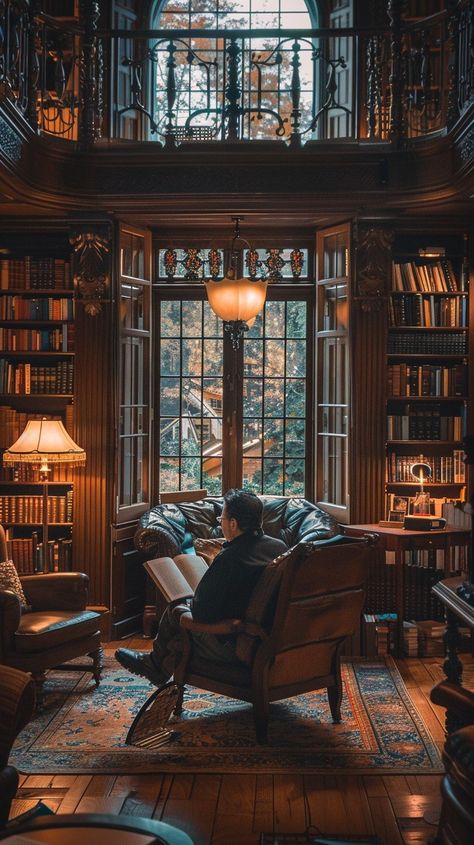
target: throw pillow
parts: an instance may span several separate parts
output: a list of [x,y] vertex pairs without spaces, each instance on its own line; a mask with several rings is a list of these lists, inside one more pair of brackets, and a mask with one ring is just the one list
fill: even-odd
[[204,559],[208,565],[211,565],[215,557],[222,551],[223,543],[225,542],[225,538],[214,538],[206,539],[196,538],[194,542],[195,553],[199,555]]
[[22,606],[27,607],[28,603],[22,587],[20,579],[13,561],[8,561],[0,562],[0,589],[11,591],[16,594],[19,599]]

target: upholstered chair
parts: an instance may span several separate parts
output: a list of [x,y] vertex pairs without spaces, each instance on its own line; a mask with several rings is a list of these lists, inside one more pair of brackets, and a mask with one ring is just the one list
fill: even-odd
[[[326,688],[333,722],[339,722],[341,717],[342,686],[340,667],[340,653],[345,640],[357,630],[363,606],[370,545],[370,539],[346,538],[336,545],[316,547],[310,543],[300,543],[266,567],[254,591],[244,620],[227,620],[213,625],[194,622],[190,609],[179,605],[173,612],[179,616],[184,638],[182,658],[175,669],[174,680],[182,691],[175,712],[181,712],[185,684],[191,685],[252,703],[257,739],[261,744],[266,742],[270,702],[279,700],[321,688]],[[192,632],[207,632],[217,634],[237,634],[236,659],[230,663],[217,663],[193,656]]]
[[[25,607],[18,595],[7,589],[0,590],[0,663],[31,673],[36,683],[37,703],[42,705],[42,688],[46,670],[54,668],[72,669],[79,671],[90,670],[99,685],[102,666],[102,651],[100,643],[100,614],[86,610],[89,578],[81,572],[30,575],[20,578],[26,601]],[[7,560],[7,549],[4,529],[0,525],[0,554],[3,561]],[[87,655],[92,659],[90,664],[68,664],[69,661]]]

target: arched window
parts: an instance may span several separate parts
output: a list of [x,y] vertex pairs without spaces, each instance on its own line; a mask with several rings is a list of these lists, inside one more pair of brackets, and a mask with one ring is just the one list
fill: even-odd
[[155,100],[153,110],[156,130],[159,135],[172,134],[177,140],[246,139],[288,139],[294,128],[297,99],[298,121],[309,124],[321,101],[319,64],[315,53],[317,42],[306,35],[319,25],[317,7],[305,0],[166,0],[155,5],[151,18],[151,28],[170,31],[171,41],[163,38],[151,46],[155,56]]

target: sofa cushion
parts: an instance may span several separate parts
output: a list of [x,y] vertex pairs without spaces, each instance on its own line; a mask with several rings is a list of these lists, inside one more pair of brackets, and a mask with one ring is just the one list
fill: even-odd
[[47,612],[33,612],[22,616],[19,627],[15,634],[14,641],[16,651],[24,653],[43,651],[96,633],[99,629],[100,614],[90,611],[75,612],[61,611],[49,611]]
[[[142,515],[140,519],[140,525],[135,534],[135,547],[150,559],[162,556],[173,556],[188,549],[193,552],[192,543],[197,538],[208,539],[222,536],[220,525],[217,521],[223,510],[223,497],[209,497],[198,501],[173,504],[164,504],[156,506]],[[337,531],[337,522],[332,516],[303,498],[275,496],[261,496],[263,503],[263,527],[266,534],[282,540],[289,548],[301,541],[316,542],[330,539]]]

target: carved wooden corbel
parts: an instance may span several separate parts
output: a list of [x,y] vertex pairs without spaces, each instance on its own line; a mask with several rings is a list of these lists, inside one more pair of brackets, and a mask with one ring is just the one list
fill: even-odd
[[358,229],[358,234],[356,272],[354,299],[359,302],[363,311],[380,311],[386,304],[386,299],[390,290],[391,272],[391,247],[394,236],[393,232],[379,227],[371,226]]
[[91,316],[95,316],[101,312],[103,303],[110,300],[111,268],[111,233],[108,227],[82,227],[71,233],[69,240],[73,248],[73,280],[76,292],[77,301],[82,302],[86,313]]

